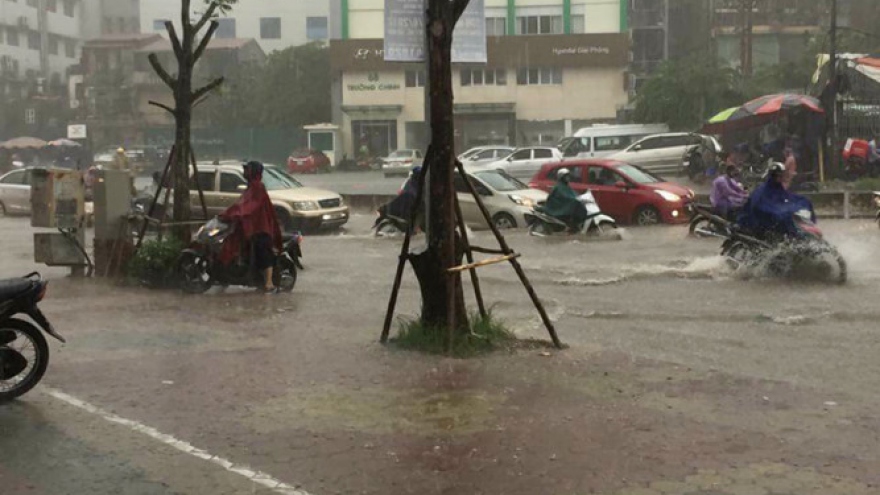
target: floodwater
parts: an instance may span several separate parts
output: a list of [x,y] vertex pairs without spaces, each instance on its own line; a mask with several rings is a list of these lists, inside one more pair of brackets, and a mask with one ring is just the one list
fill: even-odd
[[[42,308],[70,343],[49,343],[54,353],[43,386],[12,406],[0,406],[0,481],[13,494],[110,493],[294,493],[295,485],[310,493],[721,493],[838,494],[869,493],[878,482],[876,428],[880,421],[880,341],[876,322],[880,319],[880,228],[868,221],[827,221],[820,224],[848,261],[850,278],[844,286],[739,275],[719,256],[719,240],[687,238],[685,227],[628,228],[622,240],[534,238],[519,230],[507,236],[568,349],[559,353],[533,350],[462,361],[398,352],[377,345],[402,239],[374,239],[369,230],[373,216],[357,214],[342,234],[307,236],[303,244],[305,269],[293,295],[264,296],[237,289],[194,296],[65,280],[63,270],[35,266],[31,260],[32,231],[24,218],[0,218],[4,252],[0,273],[11,277],[39,267],[54,280]],[[500,264],[479,269],[484,297],[495,313],[522,337],[547,339],[537,314],[510,266]],[[407,268],[397,314],[414,316],[419,304],[417,283]],[[730,488],[693,486],[697,477],[728,479]],[[474,245],[497,247],[489,232],[472,232]],[[797,488],[804,479],[814,480],[824,491]],[[653,483],[679,483],[677,491],[665,491]],[[753,490],[737,488],[740,477],[750,478]],[[75,406],[56,391],[92,405]]]

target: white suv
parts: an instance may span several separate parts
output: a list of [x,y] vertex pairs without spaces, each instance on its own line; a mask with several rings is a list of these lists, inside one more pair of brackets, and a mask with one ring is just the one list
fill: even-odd
[[558,148],[550,146],[535,146],[533,147],[526,147],[517,149],[505,159],[489,163],[481,166],[488,168],[498,169],[517,179],[528,181],[538,172],[545,163],[560,161],[563,159],[562,153]]
[[704,136],[691,133],[667,133],[648,136],[634,143],[618,153],[611,155],[609,159],[615,160],[639,166],[655,174],[680,173],[684,154],[690,147],[700,144]]

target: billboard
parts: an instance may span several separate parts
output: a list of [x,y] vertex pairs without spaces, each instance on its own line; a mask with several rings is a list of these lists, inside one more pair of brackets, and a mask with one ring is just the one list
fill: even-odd
[[[425,29],[424,22],[427,0],[385,0],[384,23],[385,28],[384,47],[384,60],[391,62],[425,62]],[[485,14],[484,0],[471,0],[458,22],[453,35],[452,61],[456,63],[485,63],[487,59]]]

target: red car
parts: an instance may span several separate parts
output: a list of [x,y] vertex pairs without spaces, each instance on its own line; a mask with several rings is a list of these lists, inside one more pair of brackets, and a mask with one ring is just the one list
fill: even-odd
[[329,158],[321,151],[313,149],[300,149],[292,152],[288,159],[288,169],[291,174],[305,174],[310,173],[315,174],[321,172],[329,171],[331,166]]
[[666,181],[636,166],[613,160],[573,160],[545,164],[530,182],[530,187],[550,192],[556,183],[556,175],[559,169],[568,168],[571,172],[571,188],[580,194],[588,190],[592,192],[601,210],[619,222],[641,225],[651,225],[661,223],[685,223],[689,221],[688,208],[694,197],[694,192],[686,187]]

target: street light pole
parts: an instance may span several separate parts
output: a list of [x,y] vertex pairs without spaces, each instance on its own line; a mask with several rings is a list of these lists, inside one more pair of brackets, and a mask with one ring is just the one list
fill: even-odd
[[830,149],[831,155],[830,160],[833,172],[837,174],[839,166],[839,155],[838,150],[840,138],[839,134],[838,117],[838,90],[839,92],[838,79],[837,26],[838,0],[831,0],[831,16],[829,62],[830,66],[829,73],[830,102],[832,106],[830,118],[831,122],[831,144]]

